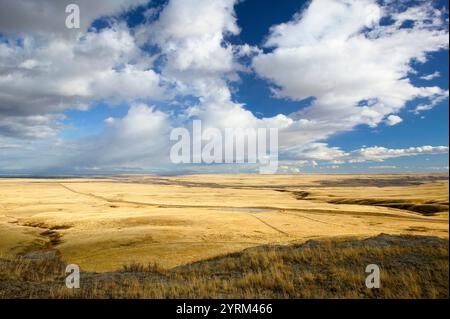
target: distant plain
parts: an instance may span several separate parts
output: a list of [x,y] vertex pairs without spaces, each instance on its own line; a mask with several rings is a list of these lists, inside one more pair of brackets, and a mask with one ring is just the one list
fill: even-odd
[[67,263],[77,264],[85,271],[105,272],[114,271],[130,263],[148,264],[155,263],[166,269],[262,245],[277,245],[300,244],[312,239],[365,238],[381,234],[433,236],[448,240],[449,221],[448,208],[448,174],[346,175],[235,175],[142,176],[119,176],[115,177],[46,179],[0,178],[0,257],[6,259],[18,256],[35,256],[53,250]]

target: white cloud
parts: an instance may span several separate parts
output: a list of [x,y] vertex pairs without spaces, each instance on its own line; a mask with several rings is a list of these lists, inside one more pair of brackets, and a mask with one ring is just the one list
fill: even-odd
[[149,25],[143,25],[137,32],[137,37],[140,43],[150,43],[158,45],[162,52],[165,62],[162,72],[163,76],[172,81],[180,94],[193,94],[200,97],[208,97],[213,96],[221,100],[227,100],[231,97],[226,81],[236,76],[235,72],[238,67],[233,52],[233,46],[225,41],[225,36],[229,34],[237,35],[240,31],[237,25],[234,9],[235,0],[218,0],[214,1],[204,0],[172,0],[163,8],[158,20],[153,22]]
[[[440,11],[431,10],[428,4],[422,4],[415,10],[408,9],[403,15],[394,2],[383,8],[375,0],[316,0],[289,22],[273,26],[264,46],[272,49],[253,58],[253,66],[257,73],[273,83],[272,89],[276,97],[301,100],[311,97],[315,98],[310,106],[292,115],[295,119],[302,119],[315,123],[315,130],[320,131],[317,141],[336,133],[350,130],[358,125],[365,124],[375,128],[389,114],[396,113],[405,106],[406,102],[419,97],[436,99],[446,94],[444,90],[436,86],[420,87],[413,85],[407,75],[413,71],[411,61],[425,62],[427,53],[449,48],[447,23]],[[381,17],[391,17],[395,22],[391,25],[385,26],[380,24]],[[401,27],[404,19],[413,19],[415,23],[412,28]]]
[[[160,84],[160,76],[151,69],[151,60],[147,61],[148,56],[140,50],[127,27],[121,23],[98,32],[88,32],[71,39],[62,39],[50,33],[44,36],[23,35],[23,45],[17,43],[17,38],[11,37],[5,42],[0,43],[0,115],[2,119],[0,126],[0,134],[25,138],[43,138],[56,133],[59,126],[56,120],[60,119],[61,113],[70,108],[84,110],[95,101],[104,100],[118,101],[122,100],[131,101],[142,98],[161,99],[164,95],[164,91]],[[141,60],[136,64],[134,60]]]
[[392,15],[395,21],[394,26],[396,27],[400,27],[406,22],[411,22],[415,25],[419,27],[439,27],[442,25],[442,21],[444,10],[440,10],[433,7],[433,1],[424,1],[418,6],[412,6],[405,2],[403,3],[399,1],[397,2],[394,0],[390,0],[386,3],[390,4],[398,4],[402,10],[400,11],[395,8],[395,6],[389,7],[387,9]]
[[393,126],[402,122],[403,120],[402,118],[396,115],[389,115],[386,119],[386,124],[389,126]]
[[436,72],[422,76],[421,75],[420,79],[426,80],[428,81],[438,77],[440,77],[440,72],[436,71]]
[[297,150],[298,153],[296,155],[301,158],[310,159],[308,160],[332,161],[347,157],[348,153],[344,152],[344,151],[337,147],[330,147],[325,143],[311,143]]
[[114,124],[115,120],[113,117],[109,117],[105,119],[104,122],[109,125],[110,125]]
[[104,131],[98,135],[79,140],[74,143],[67,143],[63,147],[68,147],[73,150],[73,154],[60,154],[54,160],[52,164],[55,167],[69,164],[81,170],[92,167],[112,168],[125,167],[132,167],[136,168],[149,167],[153,165],[160,165],[167,161],[167,157],[169,146],[169,133],[171,129],[171,124],[168,115],[149,106],[144,104],[134,104],[130,108],[126,116],[122,118],[111,118],[105,119],[108,125]]
[[353,162],[378,161],[383,161],[387,159],[401,157],[410,156],[414,156],[428,154],[448,154],[449,149],[448,146],[428,146],[415,147],[411,147],[402,149],[390,149],[383,147],[378,147],[378,146],[362,148],[354,151],[350,153],[347,157],[349,162]]
[[430,110],[447,99],[448,99],[449,95],[449,91],[448,90],[444,92],[441,92],[443,93],[433,95],[428,99],[428,103],[421,103],[417,105],[414,111],[415,114],[420,114],[421,112]]
[[294,167],[287,165],[280,165],[278,169],[278,173],[285,174],[299,174],[301,172],[299,168],[298,167]]
[[47,114],[45,115],[10,116],[4,116],[0,117],[0,134],[7,137],[36,138],[44,139],[55,136],[62,125],[60,121],[65,117],[59,114]]
[[[46,149],[45,158],[35,164],[96,169],[103,167],[147,167],[167,163],[169,127],[188,126],[193,117],[202,119],[204,127],[243,127],[247,128],[274,127],[279,129],[281,157],[296,163],[288,166],[288,171],[295,171],[304,166],[316,167],[323,162],[336,166],[349,162],[378,161],[393,157],[449,152],[441,147],[398,149],[367,147],[352,152],[329,146],[324,141],[334,134],[351,130],[361,123],[374,127],[381,123],[395,125],[403,120],[397,115],[407,102],[419,97],[429,102],[417,107],[416,112],[431,108],[448,96],[447,92],[436,86],[420,87],[413,85],[407,76],[414,71],[411,61],[425,62],[428,53],[448,48],[448,33],[441,13],[427,4],[401,11],[393,2],[381,7],[375,0],[316,0],[290,21],[271,28],[264,50],[247,44],[232,45],[228,40],[230,35],[238,35],[240,31],[233,8],[238,0],[170,0],[166,6],[146,12],[148,21],[132,31],[123,23],[117,22],[99,32],[86,29],[93,20],[102,16],[115,15],[147,1],[143,0],[125,0],[89,2],[89,12],[84,11],[89,1],[79,1],[85,25],[79,34],[55,28],[58,19],[47,18],[60,11],[65,1],[42,0],[42,14],[21,12],[36,6],[34,1],[0,1],[10,17],[0,12],[0,30],[6,34],[6,41],[0,42],[0,136],[45,139],[20,150],[23,158]],[[250,58],[257,74],[273,82],[273,92],[277,97],[298,100],[314,97],[310,106],[291,114],[260,118],[231,97],[231,84],[239,79],[239,71],[249,72],[249,66],[241,61]],[[107,117],[104,133],[72,142],[56,139],[57,133],[61,129],[64,111],[71,108],[85,110],[98,100],[113,103],[123,101],[131,105],[128,114],[122,118]],[[139,101],[168,99],[164,112]],[[140,48],[143,44],[157,47],[158,53],[151,55]],[[380,18],[389,16],[395,21],[392,25],[380,26]],[[415,22],[412,28],[403,28],[402,24],[409,19]],[[194,102],[184,103],[183,97],[194,97]],[[14,162],[14,153],[9,153],[8,162]],[[25,166],[34,164],[24,160]],[[17,145],[9,140],[7,145]]]
[[358,163],[376,161],[374,162],[383,161],[392,158],[415,156],[421,155],[448,154],[449,149],[448,146],[428,146],[430,145],[415,147],[392,149],[378,146],[368,147],[364,147],[351,151],[345,151],[338,147],[331,147],[324,143],[313,143],[299,150],[295,156],[303,160],[312,161],[320,161],[326,163],[336,164],[353,163]]

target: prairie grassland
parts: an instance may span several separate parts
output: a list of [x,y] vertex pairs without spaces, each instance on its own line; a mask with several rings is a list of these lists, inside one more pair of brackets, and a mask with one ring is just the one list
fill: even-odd
[[[47,249],[57,250],[65,262],[79,264],[85,271],[113,271],[130,261],[144,264],[156,262],[166,269],[259,245],[299,243],[311,239],[344,236],[368,237],[382,233],[393,234],[426,235],[448,238],[448,181],[445,175],[278,175],[269,176],[249,175],[198,175],[172,177],[140,176],[86,179],[0,179],[0,256],[13,257]],[[385,207],[398,201],[407,206],[427,205],[435,207],[433,213],[422,213],[413,210]]]
[[263,245],[297,245],[312,239],[352,238],[363,239],[381,234],[431,236],[448,240],[449,221],[448,216],[448,175],[436,174],[382,175],[199,175],[164,177],[160,176],[126,176],[102,178],[76,178],[44,179],[0,178],[0,257],[20,264],[39,260],[53,253],[64,263],[78,264],[84,272],[112,272],[126,265],[140,265],[157,264],[159,268],[171,271],[181,266]]
[[[143,265],[136,263],[128,264],[116,272],[100,273],[82,273],[80,289],[67,289],[64,285],[64,264],[58,257],[36,260],[24,259],[0,260],[0,298],[448,298],[449,271],[448,266],[448,241],[434,237],[415,236],[393,236],[381,235],[364,240],[334,240],[310,241],[300,245],[262,246],[219,257],[169,269],[165,269],[156,264]],[[381,284],[379,289],[368,289],[365,285],[365,266],[376,262],[380,268],[380,278]]]

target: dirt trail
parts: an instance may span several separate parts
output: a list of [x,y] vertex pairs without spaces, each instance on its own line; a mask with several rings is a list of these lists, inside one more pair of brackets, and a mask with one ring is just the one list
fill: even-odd
[[406,220],[417,221],[434,222],[439,223],[448,221],[441,219],[431,219],[423,216],[413,215],[416,213],[395,209],[413,216],[404,216],[385,213],[342,211],[311,209],[284,208],[270,206],[258,207],[237,207],[225,206],[203,205],[193,205],[171,204],[165,204],[144,202],[140,202],[124,200],[112,199],[102,196],[90,193],[86,193],[75,190],[61,183],[57,183],[62,187],[73,193],[90,197],[95,199],[117,204],[121,203],[126,204],[164,208],[199,208],[220,210],[232,208],[241,209],[267,209],[267,210],[304,213],[325,214],[335,214],[352,215],[365,217],[367,216]]
[[[141,205],[156,207],[163,208],[203,208],[220,209],[229,208],[229,206],[208,206],[200,205],[202,206],[180,205],[173,205],[150,203],[129,201],[123,200],[117,200],[111,199],[101,196],[90,193],[84,193],[70,188],[63,184],[59,183],[59,185],[68,190],[74,193],[91,197],[97,199],[109,202],[110,203],[121,203]],[[286,236],[290,235],[256,216],[251,213],[246,213],[256,219],[265,225],[278,232]],[[259,207],[252,207],[248,209],[259,209]],[[279,210],[276,208],[269,208],[273,210]],[[240,206],[235,208],[241,208]]]
[[252,217],[258,220],[262,223],[274,230],[286,236],[290,237],[291,236],[287,233],[274,226],[258,217],[256,215],[249,213]]

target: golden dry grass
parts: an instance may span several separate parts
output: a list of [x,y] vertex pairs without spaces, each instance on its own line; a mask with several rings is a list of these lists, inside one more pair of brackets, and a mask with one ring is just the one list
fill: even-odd
[[[50,249],[57,251],[65,262],[78,264],[86,271],[113,271],[130,262],[143,264],[156,263],[167,269],[260,245],[300,243],[313,238],[332,238],[338,236],[368,237],[382,233],[395,234],[426,235],[448,238],[448,181],[446,175],[416,175],[200,175],[168,177],[150,176],[136,176],[101,178],[51,179],[0,179],[0,256],[11,258],[35,251]],[[407,209],[419,205],[430,205],[438,208],[429,214]],[[405,206],[393,208],[392,203],[400,203]]]
[[[63,264],[56,254],[52,257],[34,260],[21,259],[9,260],[0,260],[0,297],[7,298],[221,298],[448,298],[448,241],[433,237],[391,236],[381,235],[364,240],[337,240],[311,241],[301,245],[273,246],[262,246],[168,270],[155,264],[145,265],[134,263],[127,264],[121,270],[111,273],[82,273],[80,289],[68,289],[64,287]],[[381,271],[381,285],[379,289],[368,289],[365,285],[365,266],[373,263],[379,264]]]

